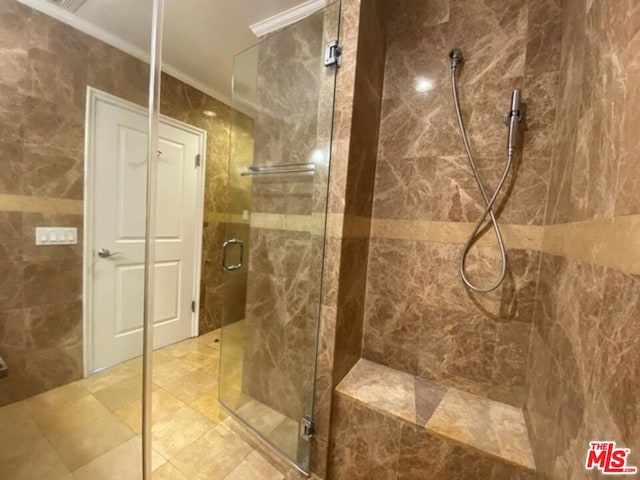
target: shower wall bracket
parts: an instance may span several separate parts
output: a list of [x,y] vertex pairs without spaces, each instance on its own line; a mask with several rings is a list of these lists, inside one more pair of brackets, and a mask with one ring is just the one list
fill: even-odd
[[316,431],[316,427],[315,422],[311,416],[305,415],[300,422],[300,437],[304,440],[308,442],[312,440],[314,436]]
[[328,67],[329,66],[336,65],[337,68],[340,68],[342,63],[342,48],[337,40],[332,40],[326,44],[325,49],[324,61],[324,65]]

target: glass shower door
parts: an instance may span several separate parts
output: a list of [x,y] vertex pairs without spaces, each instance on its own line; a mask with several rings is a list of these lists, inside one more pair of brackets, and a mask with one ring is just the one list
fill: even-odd
[[236,57],[234,67],[227,231],[223,250],[224,290],[220,386],[220,402],[233,416],[284,455],[301,470],[308,472],[311,441],[305,433],[305,425],[312,420],[327,199],[328,177],[336,66],[326,65],[325,56],[330,42],[338,39],[339,4],[333,4],[300,22],[277,33]]

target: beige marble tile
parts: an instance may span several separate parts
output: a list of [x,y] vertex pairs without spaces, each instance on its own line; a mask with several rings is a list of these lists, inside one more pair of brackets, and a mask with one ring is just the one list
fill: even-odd
[[204,434],[212,429],[215,425],[213,422],[189,407],[183,407],[154,424],[152,428],[152,440],[154,448],[164,457],[169,460],[173,459],[176,455],[194,442]]
[[[223,426],[219,426],[203,435],[192,444],[172,459],[171,463],[186,475],[190,480],[204,480],[212,478],[224,478],[234,470],[251,452],[252,448],[236,435]],[[214,461],[203,462],[202,458],[209,458]]]
[[266,405],[253,399],[251,399],[239,408],[236,410],[236,414],[247,423],[260,432],[266,436],[286,418],[285,416]]
[[439,437],[451,440],[518,466],[534,470],[535,466],[529,441],[527,429],[521,409],[497,402],[452,388],[447,393],[437,409],[426,424],[427,432]]
[[[73,472],[74,476],[76,480],[142,480],[142,440],[141,436],[136,436]],[[152,453],[152,468],[155,470],[167,462],[161,455],[154,451]]]
[[48,408],[34,409],[30,410],[31,415],[43,433],[49,437],[60,436],[68,433],[76,429],[92,423],[110,414],[109,410],[91,395],[87,395],[61,408],[54,406]]
[[284,479],[284,475],[272,465],[261,455],[256,451],[253,452],[247,456],[245,460],[228,475],[224,480],[280,480]]
[[0,197],[0,210],[5,211],[46,213],[64,215],[70,214],[75,215],[82,215],[83,211],[83,202],[79,200],[39,197],[1,194]]
[[10,480],[59,480],[66,479],[70,472],[65,465],[60,457],[47,441],[43,438],[29,443],[29,449],[20,454],[7,459],[0,460],[0,478]]
[[[153,382],[163,388],[168,385],[174,385],[182,379],[184,375],[197,371],[198,367],[191,362],[187,362],[182,358],[175,358],[171,361],[168,361],[154,367],[153,370]],[[184,354],[187,355],[189,351]]]
[[227,416],[226,412],[218,405],[219,398],[218,395],[218,387],[207,392],[189,404],[190,407],[211,420],[218,423],[224,420]]
[[159,383],[166,391],[185,403],[192,402],[209,391],[217,387],[218,382],[217,377],[217,370],[213,372],[201,369],[191,372],[183,372],[180,377],[165,382]]
[[60,408],[74,403],[83,397],[90,395],[90,392],[82,386],[81,382],[75,382],[30,398],[25,400],[24,404],[30,411],[37,411],[45,409]]
[[114,415],[108,415],[95,422],[74,430],[65,435],[50,437],[50,442],[70,471],[75,470],[123,443],[134,436],[134,432]]
[[135,359],[130,361],[120,364],[100,372],[93,374],[79,382],[79,384],[91,392],[94,392],[114,385],[124,380],[130,379],[135,376],[141,376],[142,372],[141,359]]
[[167,462],[153,472],[153,480],[190,480],[183,473],[169,462]]
[[112,385],[95,391],[93,394],[100,402],[113,412],[120,409],[124,408],[128,405],[142,399],[142,377],[137,375]]
[[[154,386],[152,398],[152,420],[153,424],[157,423],[165,419],[177,411],[186,406],[185,404],[170,394],[159,387]],[[142,425],[142,400],[139,399],[116,411],[113,413],[119,418],[131,429],[137,433],[141,433]]]
[[0,464],[10,458],[29,452],[37,442],[46,441],[40,430],[29,414],[22,401],[2,408],[0,408],[0,450]]

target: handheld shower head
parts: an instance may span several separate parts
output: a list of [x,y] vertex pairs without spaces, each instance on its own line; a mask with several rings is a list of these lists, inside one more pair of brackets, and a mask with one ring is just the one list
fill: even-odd
[[454,48],[454,49],[450,51],[449,56],[451,63],[451,68],[455,69],[458,65],[464,61],[463,53],[462,53],[461,49],[457,48]]

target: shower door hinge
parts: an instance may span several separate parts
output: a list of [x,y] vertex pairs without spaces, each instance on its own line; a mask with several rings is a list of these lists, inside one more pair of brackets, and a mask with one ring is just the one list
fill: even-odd
[[195,166],[196,168],[201,166],[201,154],[197,154],[195,158]]
[[329,66],[336,65],[337,68],[341,67],[342,59],[342,48],[336,39],[327,43],[325,48],[324,63],[325,66]]
[[301,419],[300,424],[300,437],[307,442],[311,441],[315,434],[315,422],[310,415],[306,415]]
[[195,313],[196,309],[196,302],[194,299],[191,303],[191,309],[192,313]]

